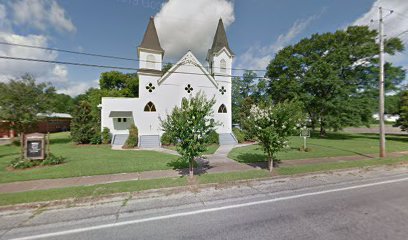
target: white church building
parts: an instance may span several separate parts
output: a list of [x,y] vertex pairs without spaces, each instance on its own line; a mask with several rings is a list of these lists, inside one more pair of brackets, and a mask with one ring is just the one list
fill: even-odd
[[163,133],[159,117],[163,119],[172,111],[175,106],[181,106],[182,99],[194,96],[201,90],[209,99],[214,97],[216,101],[213,111],[215,120],[220,123],[216,130],[220,137],[220,145],[237,144],[236,139],[232,132],[231,95],[231,87],[232,81],[231,72],[232,62],[234,55],[229,46],[223,23],[220,18],[212,45],[207,54],[208,68],[204,67],[197,59],[192,52],[186,49],[186,54],[164,74],[162,70],[162,62],[165,51],[161,46],[153,18],[151,17],[142,41],[138,48],[139,66],[139,98],[103,97],[101,105],[101,128],[108,127],[112,134],[112,145],[123,145],[127,138],[130,125],[134,123],[139,131],[139,147],[146,148],[156,148],[161,147],[160,138]]

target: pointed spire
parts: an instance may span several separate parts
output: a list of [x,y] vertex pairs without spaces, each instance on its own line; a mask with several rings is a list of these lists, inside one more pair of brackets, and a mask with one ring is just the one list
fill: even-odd
[[149,22],[145,33],[142,41],[139,47],[140,48],[141,48],[158,51],[163,52],[165,52],[164,51],[161,46],[155,25],[153,17],[150,17],[150,21]]
[[208,52],[212,54],[215,53],[219,51],[223,48],[225,47],[232,55],[234,54],[230,48],[229,47],[228,41],[224,26],[222,19],[220,17],[218,24],[211,49]]

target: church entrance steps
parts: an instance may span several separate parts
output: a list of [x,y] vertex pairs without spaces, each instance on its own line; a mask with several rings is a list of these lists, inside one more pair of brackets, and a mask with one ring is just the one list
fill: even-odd
[[222,145],[234,145],[238,144],[238,143],[234,135],[232,134],[234,133],[220,133],[219,136],[219,144]]
[[161,147],[160,140],[160,136],[158,135],[141,135],[139,138],[139,147],[141,148],[145,148],[152,149],[159,148]]
[[115,148],[119,147],[121,148],[125,143],[128,137],[128,134],[114,134],[112,140],[112,147]]

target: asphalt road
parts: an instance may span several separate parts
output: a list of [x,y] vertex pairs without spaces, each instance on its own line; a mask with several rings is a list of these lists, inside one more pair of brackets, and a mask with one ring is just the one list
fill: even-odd
[[[221,189],[206,189],[193,193],[177,193],[172,195],[154,196],[129,200],[119,207],[114,203],[76,207],[64,209],[58,208],[42,212],[30,217],[22,212],[11,212],[1,215],[2,220],[0,224],[2,239],[213,239],[368,239],[381,239],[406,240],[408,235],[408,168],[401,169],[383,169],[369,172],[353,171],[336,174],[320,175],[250,183]],[[7,227],[6,221],[16,222],[20,221],[19,226]]]

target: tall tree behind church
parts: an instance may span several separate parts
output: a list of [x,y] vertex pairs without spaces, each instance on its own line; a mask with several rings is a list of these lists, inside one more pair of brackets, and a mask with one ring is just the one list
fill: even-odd
[[[334,33],[315,34],[308,38],[303,39],[298,43],[292,46],[288,46],[278,52],[267,68],[267,75],[270,79],[267,90],[271,98],[275,101],[280,102],[290,99],[297,98],[304,103],[305,109],[312,121],[312,126],[320,126],[320,135],[325,135],[326,129],[332,129],[336,130],[346,126],[368,125],[372,118],[372,113],[377,111],[379,59],[378,61],[379,50],[376,41],[378,34],[376,30],[371,30],[366,26],[353,26],[343,30],[339,30]],[[385,63],[385,86],[388,91],[395,90],[405,77],[405,71],[400,67],[396,67],[389,63]],[[385,48],[386,53],[392,55],[405,49],[399,38],[391,38],[386,41]]]

